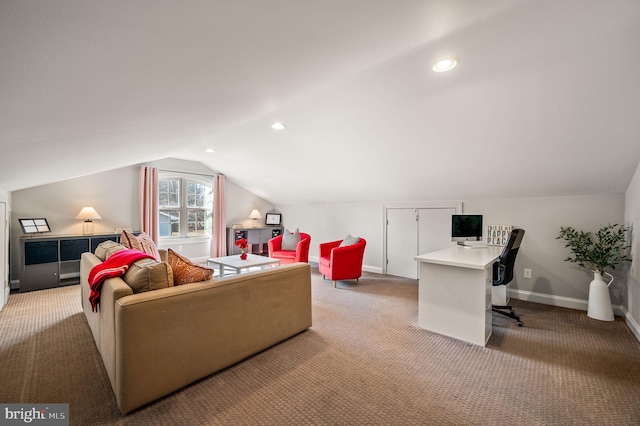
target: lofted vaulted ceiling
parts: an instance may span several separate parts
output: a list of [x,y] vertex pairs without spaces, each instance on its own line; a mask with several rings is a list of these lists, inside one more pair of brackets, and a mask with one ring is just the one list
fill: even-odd
[[[634,0],[189,0],[93,0],[1,0],[0,5],[0,188],[15,190],[168,157],[199,161],[275,204],[427,200],[624,192],[640,160],[640,1]],[[460,57],[459,67],[447,73],[434,73],[430,66],[445,55]],[[288,126],[280,132],[269,127],[276,120]]]

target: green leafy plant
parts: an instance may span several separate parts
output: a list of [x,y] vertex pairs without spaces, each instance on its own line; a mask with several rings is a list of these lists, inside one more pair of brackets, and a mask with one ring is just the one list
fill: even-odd
[[576,263],[581,266],[603,274],[606,268],[615,269],[616,265],[626,261],[632,261],[628,253],[630,247],[627,243],[628,227],[610,224],[602,227],[597,233],[578,231],[571,227],[562,227],[559,236],[555,239],[562,239],[566,241],[565,247],[570,248],[573,257],[569,256],[565,260],[569,262]]

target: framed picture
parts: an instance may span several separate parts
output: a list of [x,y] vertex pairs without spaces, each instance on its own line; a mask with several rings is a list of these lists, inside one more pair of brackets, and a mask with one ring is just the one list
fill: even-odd
[[31,219],[18,219],[23,231],[23,233],[28,234],[47,232],[51,231],[46,218],[35,218]]
[[281,214],[279,213],[266,213],[265,224],[268,225],[281,225]]
[[487,245],[505,246],[508,240],[510,234],[513,228],[511,225],[489,225],[487,235]]

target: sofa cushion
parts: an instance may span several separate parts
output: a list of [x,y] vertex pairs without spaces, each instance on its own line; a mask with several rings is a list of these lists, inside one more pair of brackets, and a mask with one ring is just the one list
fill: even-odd
[[291,251],[279,250],[277,251],[273,251],[272,253],[272,257],[280,259],[295,259],[296,255],[296,251]]
[[354,237],[348,234],[343,240],[340,244],[339,247],[342,247],[352,245],[360,241],[360,238],[358,237]]
[[172,268],[165,262],[158,262],[153,259],[146,258],[136,261],[130,265],[128,269],[122,278],[132,289],[134,294],[173,286],[173,279]]
[[320,257],[319,260],[319,264],[323,266],[329,267],[331,262],[330,263],[330,258],[326,257]]
[[297,251],[297,246],[301,239],[299,229],[296,229],[294,233],[290,233],[286,228],[283,234],[282,242],[281,246],[282,250],[293,251]]
[[96,247],[95,251],[95,255],[99,260],[104,262],[108,257],[117,252],[127,248],[122,245],[110,240],[101,243]]
[[197,264],[173,251],[172,249],[168,249],[168,264],[170,265],[173,272],[173,277],[174,285],[177,286],[190,283],[204,281],[212,279],[213,273],[213,269]]

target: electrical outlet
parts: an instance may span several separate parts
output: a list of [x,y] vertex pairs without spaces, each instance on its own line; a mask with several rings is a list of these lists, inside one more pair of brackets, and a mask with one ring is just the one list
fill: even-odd
[[178,245],[178,251],[181,252],[183,251],[183,245]]
[[525,268],[524,271],[524,278],[530,279],[532,276],[532,270],[530,269]]

